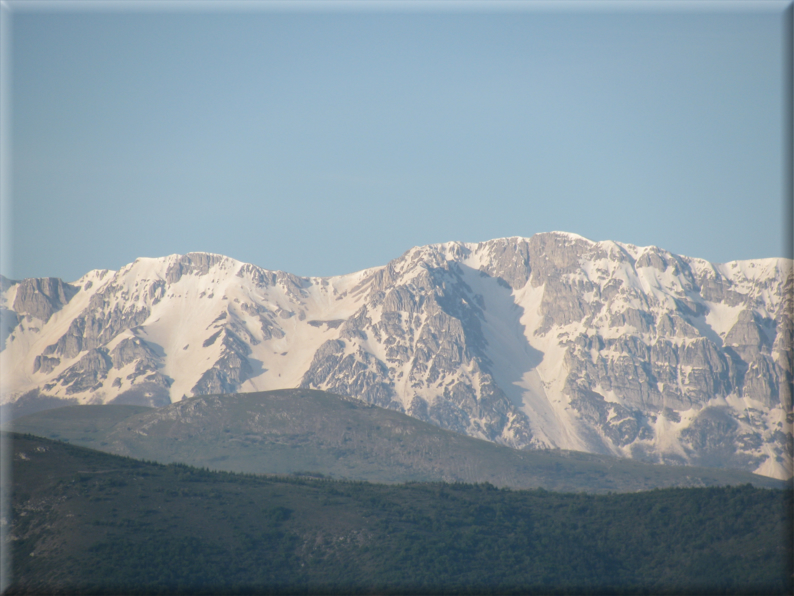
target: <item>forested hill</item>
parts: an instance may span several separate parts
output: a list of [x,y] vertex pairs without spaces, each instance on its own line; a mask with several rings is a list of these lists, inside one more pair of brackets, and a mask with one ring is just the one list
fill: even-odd
[[115,456],[28,435],[13,435],[13,496],[6,552],[11,551],[13,578],[6,594],[149,594],[371,594],[778,594],[792,591],[791,491],[759,489],[750,486],[670,489],[628,494],[591,495],[498,489],[488,484],[425,484],[385,485],[295,477],[258,476],[210,472],[177,464],[161,465]]

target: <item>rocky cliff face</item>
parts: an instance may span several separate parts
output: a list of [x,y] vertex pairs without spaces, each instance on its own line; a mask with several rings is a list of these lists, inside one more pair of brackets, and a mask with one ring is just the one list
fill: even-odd
[[791,260],[768,259],[716,265],[649,247],[592,241],[564,232],[470,244],[452,243],[415,248],[382,267],[333,278],[302,278],[203,253],[139,260],[117,272],[93,271],[71,285],[52,279],[3,283],[4,370],[2,391],[7,402],[38,395],[90,403],[115,402],[160,405],[192,395],[297,387],[322,389],[407,413],[440,426],[518,448],[565,448],[673,463],[734,467],[778,477],[791,477],[792,365],[794,275]]

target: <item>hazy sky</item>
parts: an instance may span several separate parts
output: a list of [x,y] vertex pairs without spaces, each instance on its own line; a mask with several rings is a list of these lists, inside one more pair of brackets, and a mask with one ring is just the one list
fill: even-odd
[[718,262],[784,255],[785,139],[784,12],[791,2],[716,2],[706,4],[576,3],[499,5],[417,4],[399,10],[388,4],[306,6],[299,3],[230,8],[184,3],[192,9],[124,10],[110,3],[97,10],[57,9],[24,2],[6,3],[6,75],[11,154],[5,225],[11,230],[13,263],[4,262],[4,274],[16,277],[57,276],[72,281],[93,268],[117,269],[138,257],[206,250],[301,275],[335,275],[383,264],[413,246],[452,240],[476,241],[555,230],[661,248]]

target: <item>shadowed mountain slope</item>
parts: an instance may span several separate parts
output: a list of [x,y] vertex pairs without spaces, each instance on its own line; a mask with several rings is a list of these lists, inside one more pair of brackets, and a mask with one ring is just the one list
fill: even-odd
[[178,462],[225,471],[275,474],[318,473],[329,477],[392,483],[412,481],[487,482],[497,486],[591,492],[630,491],[677,486],[705,486],[749,483],[765,487],[784,487],[784,482],[744,472],[684,466],[665,466],[579,452],[555,450],[516,450],[442,429],[400,413],[320,391],[297,389],[245,394],[194,397],[156,410],[137,406],[76,406],[44,411],[14,421],[13,430],[62,440],[126,456],[166,463]]

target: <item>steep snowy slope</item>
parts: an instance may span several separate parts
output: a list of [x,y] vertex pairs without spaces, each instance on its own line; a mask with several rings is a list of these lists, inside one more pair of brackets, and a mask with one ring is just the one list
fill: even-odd
[[3,400],[27,405],[48,396],[83,403],[117,402],[162,405],[192,395],[302,387],[322,389],[395,409],[440,426],[518,448],[565,448],[656,461],[740,468],[775,477],[791,477],[792,299],[794,279],[791,260],[768,259],[716,265],[649,247],[590,241],[572,234],[553,232],[528,238],[506,238],[477,244],[451,243],[414,248],[382,267],[334,278],[302,278],[205,253],[138,260],[117,272],[93,271],[71,285],[56,279],[3,280]]
[[4,295],[5,307],[24,315],[9,337],[5,355],[4,390],[14,396],[37,388],[54,397],[74,397],[82,402],[139,401],[159,405],[178,400],[183,396],[296,385],[330,326],[314,321],[332,311],[334,316],[349,317],[355,309],[355,298],[343,303],[338,296],[368,272],[326,280],[307,280],[285,273],[268,271],[218,255],[195,253],[158,259],[139,259],[117,272],[93,271],[73,284],[62,284],[75,294],[65,306],[46,319],[30,314],[31,307],[23,298],[27,287],[40,280],[26,280],[12,286]]

